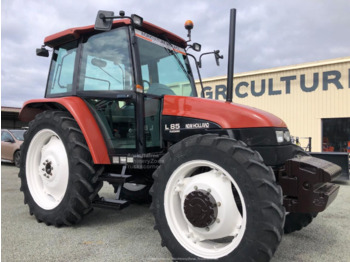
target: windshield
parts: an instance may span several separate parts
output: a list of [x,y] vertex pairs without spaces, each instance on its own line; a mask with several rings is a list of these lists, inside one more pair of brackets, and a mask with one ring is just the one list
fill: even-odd
[[195,96],[196,95],[193,91],[192,85],[193,81],[186,58],[186,54],[184,49],[174,45],[170,45],[170,43],[138,30],[136,30],[136,35],[138,39],[139,50],[140,56],[142,77],[144,89],[146,94],[161,95]]
[[10,131],[17,140],[22,141],[24,140],[24,137],[23,136],[26,130],[10,130]]

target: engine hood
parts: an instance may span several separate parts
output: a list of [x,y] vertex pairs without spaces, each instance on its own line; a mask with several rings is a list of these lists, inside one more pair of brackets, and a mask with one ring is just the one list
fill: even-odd
[[243,105],[221,101],[205,99],[204,98],[175,96],[165,95],[164,98],[164,102],[162,114],[165,115],[186,117],[207,120],[216,123],[223,128],[242,128],[265,127],[287,127],[283,120],[268,112],[255,108]]

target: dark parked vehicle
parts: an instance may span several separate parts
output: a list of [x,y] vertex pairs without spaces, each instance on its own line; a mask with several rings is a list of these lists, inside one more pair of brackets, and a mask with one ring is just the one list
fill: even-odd
[[27,130],[12,130],[2,129],[1,132],[1,161],[10,162],[14,163],[18,168],[20,164],[20,147],[23,142],[24,138],[23,139],[24,132]]

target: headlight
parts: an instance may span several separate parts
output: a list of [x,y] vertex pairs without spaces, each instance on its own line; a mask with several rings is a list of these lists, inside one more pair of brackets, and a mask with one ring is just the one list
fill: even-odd
[[284,132],[282,131],[276,131],[276,135],[277,141],[278,143],[282,143],[284,140]]
[[290,132],[289,131],[285,131],[284,134],[284,139],[286,142],[290,142],[291,141]]
[[290,142],[291,139],[289,131],[276,131],[276,135],[277,141],[278,143],[289,142]]

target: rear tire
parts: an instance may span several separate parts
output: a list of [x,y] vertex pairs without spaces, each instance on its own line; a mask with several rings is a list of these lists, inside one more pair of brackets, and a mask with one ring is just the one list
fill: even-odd
[[161,164],[153,175],[154,183],[150,191],[153,197],[151,208],[156,220],[155,229],[159,230],[162,240],[162,245],[168,248],[175,260],[191,260],[198,259],[228,261],[269,261],[279,245],[283,233],[284,213],[281,188],[276,184],[272,169],[265,166],[261,157],[258,153],[250,149],[242,142],[214,135],[198,135],[187,138],[171,147],[166,155],[160,160]]
[[14,158],[13,156],[15,166],[19,168],[20,166],[20,150],[17,150],[14,154]]
[[127,200],[140,204],[151,203],[152,199],[152,198],[149,193],[149,191],[151,187],[151,185],[141,184],[129,183],[125,183],[122,188],[121,190],[121,194],[120,198],[123,199]]
[[305,227],[309,225],[312,222],[313,218],[317,216],[317,214],[305,213],[290,213],[286,215],[286,221],[284,227],[284,233],[287,234],[300,230]]
[[85,139],[78,125],[75,120],[69,113],[60,111],[47,111],[38,114],[30,124],[21,148],[22,156],[19,176],[21,179],[21,189],[24,195],[24,203],[28,204],[30,214],[35,216],[38,222],[43,222],[48,225],[62,226],[63,225],[72,225],[77,223],[92,209],[91,202],[97,194],[102,185],[102,182],[97,182],[97,177],[102,173],[103,169],[94,166],[89,150],[86,144]]
[[[309,213],[290,213],[286,214],[286,219],[284,227],[284,233],[287,234],[297,231],[298,231],[305,227],[309,225],[317,215],[318,213],[313,214]],[[303,156],[309,156],[309,154],[300,147],[296,145],[294,145],[293,154],[294,157]]]

